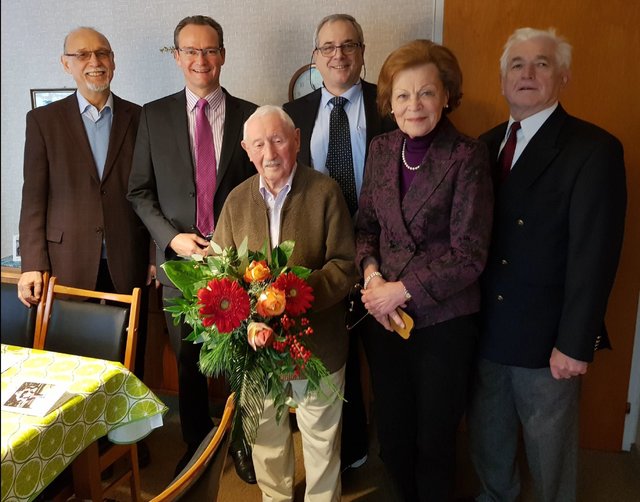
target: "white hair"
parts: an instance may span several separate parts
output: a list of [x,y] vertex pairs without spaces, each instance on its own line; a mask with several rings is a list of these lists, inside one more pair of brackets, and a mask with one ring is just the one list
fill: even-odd
[[569,70],[571,65],[572,51],[572,46],[567,42],[565,38],[556,34],[555,28],[549,28],[546,30],[542,30],[526,27],[514,31],[505,44],[503,52],[500,58],[500,69],[503,76],[506,74],[508,67],[508,56],[511,49],[515,44],[535,38],[545,38],[551,40],[555,45],[555,52],[556,62],[560,68]]
[[257,108],[249,117],[245,122],[243,128],[243,141],[246,141],[247,132],[247,125],[252,119],[272,114],[277,114],[293,131],[296,128],[294,123],[290,116],[284,111],[282,107],[274,105],[264,105]]

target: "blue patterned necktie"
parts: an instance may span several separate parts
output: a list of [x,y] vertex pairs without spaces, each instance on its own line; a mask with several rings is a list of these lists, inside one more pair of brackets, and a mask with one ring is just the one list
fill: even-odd
[[358,208],[355,180],[349,124],[347,115],[344,109],[347,99],[342,97],[335,97],[330,100],[333,106],[330,116],[329,131],[329,140],[327,158],[325,166],[331,176],[339,184],[352,216]]

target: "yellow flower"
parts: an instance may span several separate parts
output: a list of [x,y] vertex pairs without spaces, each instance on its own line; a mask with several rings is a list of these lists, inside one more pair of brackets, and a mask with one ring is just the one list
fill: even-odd
[[271,277],[271,272],[265,260],[257,261],[253,260],[246,269],[244,275],[244,280],[249,283],[256,281],[262,281],[267,279]]
[[261,293],[258,299],[256,307],[257,313],[263,317],[268,317],[281,315],[284,311],[286,302],[285,292],[272,286],[270,286]]

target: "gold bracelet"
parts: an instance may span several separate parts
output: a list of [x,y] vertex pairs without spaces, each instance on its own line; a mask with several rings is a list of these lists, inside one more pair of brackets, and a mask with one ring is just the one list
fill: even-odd
[[379,277],[383,278],[383,275],[378,271],[374,271],[366,277],[364,281],[363,287],[366,291],[368,285],[373,278],[375,277]]

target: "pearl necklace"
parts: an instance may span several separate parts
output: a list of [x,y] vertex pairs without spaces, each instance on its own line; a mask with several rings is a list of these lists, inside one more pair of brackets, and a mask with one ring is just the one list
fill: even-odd
[[418,166],[413,166],[409,165],[406,159],[405,155],[406,139],[404,139],[403,143],[402,152],[401,154],[404,165],[407,169],[411,171],[415,171],[419,169],[420,168],[420,164],[416,165]]

